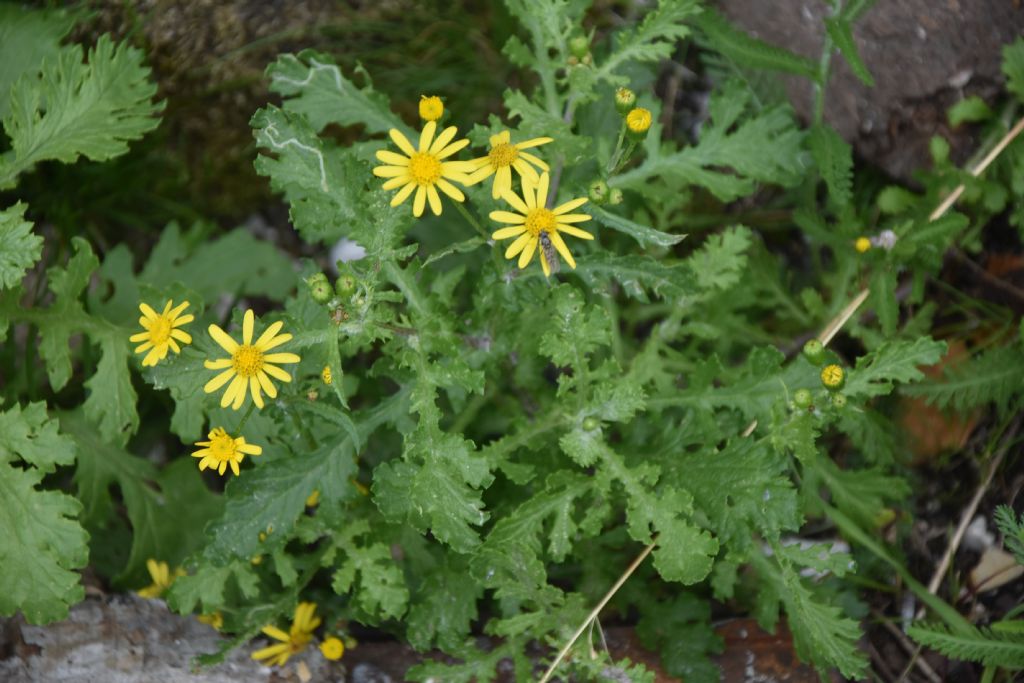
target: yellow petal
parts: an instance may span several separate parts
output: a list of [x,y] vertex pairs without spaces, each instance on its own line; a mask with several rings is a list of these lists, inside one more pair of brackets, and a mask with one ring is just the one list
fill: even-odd
[[549,143],[553,141],[553,138],[547,137],[540,137],[517,143],[514,145],[517,149],[521,150],[530,148]]
[[590,240],[594,239],[593,235],[576,227],[568,225],[556,224],[557,231],[565,233],[581,239]]
[[421,132],[419,143],[419,152],[427,152],[428,150],[436,130],[436,122],[430,121],[425,124]]
[[436,186],[447,195],[456,201],[461,202],[465,201],[465,195],[456,187],[441,177],[436,183]]
[[247,309],[243,316],[243,344],[250,345],[252,342],[254,327],[254,314],[252,309]]
[[574,269],[576,268],[576,263],[571,253],[568,249],[562,237],[555,232],[550,232],[549,235],[550,240],[564,260]]
[[384,178],[407,177],[409,172],[408,167],[392,166],[378,166],[373,168],[373,176]]
[[525,232],[526,228],[521,225],[517,226],[513,226],[500,229],[496,231],[492,234],[491,238],[495,240],[502,240],[517,236]]
[[545,171],[549,170],[548,165],[544,161],[532,154],[525,152],[520,152],[519,157],[525,161]]
[[139,308],[145,317],[149,319],[154,319],[160,316],[146,303],[140,303]]
[[552,212],[556,215],[559,215],[567,213],[585,204],[589,200],[586,198],[578,198],[562,204],[555,208]]
[[395,207],[404,202],[417,186],[414,182],[409,182],[406,186],[401,189],[393,198],[390,203],[390,207]]
[[436,155],[453,139],[457,132],[457,128],[454,126],[450,126],[443,131],[432,144],[428,152]]
[[405,136],[398,129],[389,129],[389,135],[396,145],[409,157],[413,156],[416,152],[416,150]]
[[283,382],[291,382],[291,376],[282,369],[270,364],[265,364],[262,369],[271,377]]
[[463,139],[453,143],[440,151],[435,155],[437,159],[442,160],[447,158],[453,155],[468,145],[470,141],[467,139]]
[[513,192],[509,191],[502,194],[501,198],[524,216],[529,213],[529,208],[523,200]]
[[239,347],[238,343],[236,342],[226,333],[222,329],[216,325],[211,324],[208,328],[208,332],[213,339],[226,351],[230,354],[233,354]]
[[549,174],[545,172],[540,174],[540,176],[536,186],[536,202],[535,206],[540,207],[545,207],[547,204],[547,197],[549,190],[549,182],[550,178]]
[[[418,187],[413,206],[413,216],[419,218],[423,214],[426,198],[426,188],[422,185]],[[432,124],[434,122],[429,122],[428,125]]]
[[519,256],[518,267],[521,270],[527,266],[532,258],[537,246],[539,240],[535,237],[532,237]]
[[489,217],[492,220],[504,223],[513,224],[522,224],[526,222],[526,217],[522,215],[506,211],[497,210],[490,212]]
[[301,361],[301,357],[293,353],[276,353],[274,354],[268,354],[264,356],[263,360],[267,363],[281,364],[284,363],[297,363]]
[[[203,388],[204,393],[211,393],[217,390],[227,383],[230,378],[235,375],[234,369],[230,367],[228,368],[205,384]],[[230,360],[225,359],[229,367],[231,362]]]
[[557,214],[557,222],[560,224],[571,224],[591,220],[592,216],[585,214]]
[[375,155],[378,160],[391,167],[408,167],[410,163],[410,159],[406,156],[401,155],[390,151],[382,149],[377,151]]

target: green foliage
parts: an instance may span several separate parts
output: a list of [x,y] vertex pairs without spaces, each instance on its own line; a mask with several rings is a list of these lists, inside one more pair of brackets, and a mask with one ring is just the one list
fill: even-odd
[[1008,91],[1013,94],[1019,99],[1024,101],[1024,38],[1020,38],[1013,43],[1002,48],[1002,70],[1007,80],[1006,86]]
[[0,6],[0,120],[4,119],[10,111],[10,91],[13,84],[25,73],[35,73],[43,62],[54,59],[60,49],[60,43],[74,25],[74,15],[66,10],[35,10],[13,3],[5,3]]
[[990,666],[996,666],[1015,670],[1024,668],[1024,640],[1019,631],[1004,632],[993,627],[988,629],[976,628],[967,633],[954,632],[942,625],[912,625],[908,630],[908,635],[921,644],[954,659],[977,662]]
[[[520,270],[494,242],[492,179],[464,188],[465,201],[442,198],[443,213],[414,218],[374,174],[378,152],[395,149],[393,129],[417,140],[416,91],[392,100],[364,69],[313,50],[281,55],[266,71],[275,99],[252,116],[254,168],[287,206],[294,231],[267,241],[248,228],[222,231],[212,223],[168,224],[157,234],[102,241],[102,226],[49,243],[47,208],[13,200],[0,215],[0,391],[0,486],[17,502],[0,521],[15,541],[0,541],[0,611],[54,620],[81,596],[75,572],[89,559],[99,574],[128,590],[147,583],[146,560],[161,560],[184,572],[163,595],[177,612],[222,613],[230,639],[214,659],[289,615],[298,601],[315,600],[325,625],[315,639],[363,624],[448,655],[408,671],[408,680],[489,681],[507,661],[520,681],[535,676],[531,648],[561,648],[634,557],[651,552],[607,608],[636,621],[640,639],[660,651],[667,671],[690,680],[717,680],[709,595],[773,628],[784,614],[801,659],[851,678],[866,675],[851,588],[889,578],[868,575],[836,546],[797,538],[827,516],[847,539],[877,554],[915,591],[920,584],[870,535],[911,493],[896,463],[902,445],[885,396],[942,358],[946,344],[931,338],[935,304],[924,300],[948,248],[970,237],[971,211],[927,221],[938,180],[922,196],[862,181],[849,145],[820,121],[802,130],[789,108],[765,97],[748,68],[805,76],[824,99],[829,59],[813,62],[747,36],[695,0],[663,0],[621,27],[598,34],[584,0],[509,0],[504,54],[522,73],[479,94],[493,114],[475,122],[446,97],[441,127],[454,126],[475,145],[449,157],[459,162],[488,155],[488,137],[508,129],[514,141],[553,138],[530,149],[549,169],[551,207],[581,196],[597,181],[612,190],[573,211],[594,240],[566,239],[577,263],[545,278],[536,262]],[[39,63],[20,62],[4,127],[11,142],[0,163],[5,185],[42,160],[110,159],[157,124],[154,89],[138,51],[102,38],[84,64],[80,47],[59,47],[59,14],[38,14]],[[239,339],[246,309],[255,310],[258,334],[272,326],[285,336],[276,352],[294,354],[260,410],[222,408],[207,361],[225,356],[212,325]],[[1004,412],[1018,403],[1017,346],[983,352],[944,379],[906,389],[960,410],[995,401]],[[187,341],[150,367],[136,350],[140,303],[159,309],[188,300]],[[682,55],[714,85],[700,121],[653,97],[666,61]],[[653,680],[650,670],[579,644],[558,675],[589,680]],[[198,471],[192,453],[218,429],[263,449],[242,459],[240,475]],[[812,362],[797,350],[843,309],[865,283],[872,290],[840,344]],[[850,2],[828,20],[829,41],[859,70],[850,27],[870,3]],[[654,120],[644,139],[626,132],[611,92],[630,86]],[[822,389],[819,360],[843,364],[849,375],[839,395]],[[326,250],[343,239],[359,244],[366,256],[336,264]],[[951,626],[963,620],[935,595],[921,598]],[[6,568],[50,578],[28,587]],[[499,643],[485,652],[476,642],[483,633]],[[853,244],[868,235],[873,248],[858,254]]]
[[1000,505],[995,509],[994,519],[997,527],[1004,537],[1004,545],[1014,556],[1018,563],[1024,564],[1024,519],[1019,519],[1010,507],[1005,505]]
[[128,142],[137,139],[157,126],[160,120],[154,116],[163,110],[163,105],[151,102],[157,88],[149,78],[149,69],[143,66],[141,51],[123,44],[116,44],[107,36],[102,36],[83,64],[83,53],[80,46],[67,46],[42,63],[41,76],[26,71],[10,90],[9,112],[1,121],[13,149],[0,157],[0,188],[12,187],[16,177],[44,159],[72,163],[82,156],[95,161],[103,161],[126,153]]
[[73,464],[76,454],[75,444],[58,432],[58,423],[47,416],[44,403],[33,403],[23,409],[17,405],[0,413],[0,493],[5,502],[0,511],[0,524],[5,540],[0,549],[0,615],[9,616],[20,610],[30,623],[43,623],[66,618],[69,606],[83,599],[84,593],[77,570],[86,565],[88,535],[76,519],[83,507],[75,498],[64,493],[38,488],[44,476],[60,466]]
[[869,87],[874,87],[874,79],[861,58],[853,36],[852,25],[848,9],[835,17],[825,19],[826,30],[829,37],[846,61],[854,75],[865,85]]

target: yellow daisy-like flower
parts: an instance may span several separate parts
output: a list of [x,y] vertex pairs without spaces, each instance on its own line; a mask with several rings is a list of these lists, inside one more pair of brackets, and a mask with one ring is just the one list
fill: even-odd
[[594,239],[592,234],[571,225],[592,219],[590,215],[569,213],[587,202],[587,198],[577,198],[551,209],[546,208],[546,198],[549,187],[549,173],[542,173],[536,185],[525,178],[523,182],[524,195],[520,197],[511,191],[504,192],[501,197],[519,213],[504,211],[494,211],[490,213],[491,220],[512,225],[499,229],[492,234],[492,239],[499,240],[517,237],[505,250],[505,258],[511,259],[518,255],[518,266],[521,270],[529,264],[540,243],[542,246],[540,260],[545,277],[550,274],[552,266],[548,259],[545,241],[550,243],[570,266],[575,270],[576,264],[563,239],[561,233],[588,240]]
[[831,364],[824,367],[820,374],[821,381],[825,388],[831,391],[835,391],[841,389],[845,383],[846,378],[845,373],[842,367],[836,364]]
[[425,121],[436,121],[440,119],[444,112],[444,106],[442,100],[436,96],[431,96],[421,95],[421,99],[418,108],[420,117]]
[[855,248],[858,253],[864,253],[871,249],[872,244],[870,239],[862,236],[857,239],[854,244]]
[[344,655],[344,643],[338,638],[333,636],[329,636],[320,644],[320,651],[325,658],[332,661],[337,661]]
[[310,602],[301,602],[295,610],[292,624],[289,633],[271,625],[266,626],[261,629],[264,634],[280,642],[258,650],[251,655],[251,659],[262,660],[264,664],[270,666],[274,665],[281,666],[285,664],[290,657],[304,650],[312,639],[312,634],[321,622],[320,618],[314,616],[317,604]]
[[245,437],[232,438],[223,428],[216,427],[208,435],[209,440],[197,442],[196,445],[205,447],[193,453],[191,457],[200,458],[199,466],[200,472],[208,468],[217,470],[219,474],[223,475],[229,466],[236,476],[240,474],[239,466],[246,454],[254,456],[262,454],[262,448],[258,445],[246,443]]
[[468,138],[452,142],[458,130],[453,126],[447,128],[434,139],[437,123],[429,120],[422,129],[419,141],[419,148],[415,149],[406,137],[396,129],[391,129],[388,134],[403,154],[381,149],[375,153],[377,158],[386,165],[374,167],[373,175],[388,179],[381,188],[385,190],[399,189],[389,204],[393,207],[402,203],[416,190],[413,206],[413,215],[420,218],[427,202],[435,216],[443,212],[438,188],[455,201],[464,202],[465,195],[449,181],[453,180],[466,185],[467,179],[465,173],[472,169],[470,162],[445,160],[469,144]]
[[535,166],[543,171],[550,170],[546,163],[534,155],[523,150],[549,143],[554,140],[549,137],[540,137],[513,144],[509,130],[490,137],[490,150],[487,156],[471,161],[473,171],[469,176],[467,184],[472,185],[494,175],[494,181],[492,185],[492,197],[498,199],[503,192],[512,190],[512,169],[516,170],[524,181],[528,179],[537,184],[539,176]]
[[183,576],[187,573],[179,567],[172,573],[167,563],[150,558],[146,563],[147,569],[153,581],[151,585],[137,591],[137,595],[146,598],[158,598],[172,585],[177,577]]
[[333,380],[331,370],[329,365],[325,365],[321,372],[321,378],[325,385],[331,385]]
[[300,362],[300,357],[293,353],[267,353],[271,350],[291,339],[292,334],[278,334],[284,324],[280,321],[271,324],[256,341],[252,341],[254,329],[254,312],[250,309],[243,315],[243,331],[242,344],[239,344],[217,325],[210,325],[208,329],[211,336],[232,357],[205,361],[204,366],[209,370],[224,370],[204,386],[204,393],[215,392],[231,380],[219,404],[224,408],[230,404],[235,411],[244,404],[248,389],[258,409],[264,406],[261,389],[272,399],[277,397],[277,389],[271,381],[271,377],[283,382],[291,382],[289,374],[276,365]]
[[158,314],[147,303],[140,303],[139,308],[143,315],[139,320],[140,325],[144,328],[143,332],[130,336],[130,342],[144,342],[135,349],[136,353],[148,352],[142,362],[142,366],[153,366],[166,357],[169,349],[173,349],[176,354],[181,352],[178,343],[190,344],[193,338],[185,331],[177,328],[193,321],[194,315],[179,315],[190,305],[187,301],[172,309],[173,300],[167,301],[162,313]]

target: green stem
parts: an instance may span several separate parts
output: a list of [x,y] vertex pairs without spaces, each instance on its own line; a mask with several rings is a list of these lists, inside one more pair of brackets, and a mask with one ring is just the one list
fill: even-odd
[[235,435],[241,435],[242,430],[252,413],[255,407],[255,403],[251,402],[248,407],[240,422],[237,426],[235,430]]
[[606,168],[606,175],[611,175],[615,172],[612,170],[617,168],[627,127],[624,119],[623,118],[615,148],[610,158]]
[[486,240],[490,240],[491,236],[473,215],[465,207],[461,202],[453,202],[459,212],[472,227]]

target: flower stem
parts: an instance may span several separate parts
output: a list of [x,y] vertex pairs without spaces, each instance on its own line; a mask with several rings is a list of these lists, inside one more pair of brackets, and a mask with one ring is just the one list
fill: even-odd
[[250,402],[248,408],[242,418],[235,431],[236,435],[241,435],[241,431],[248,420],[253,411],[255,407],[255,403]]
[[609,160],[609,162],[606,168],[606,175],[612,175],[617,168],[619,161],[623,143],[625,138],[626,129],[626,123],[623,119],[615,148]]
[[461,202],[453,202],[456,208],[470,225],[487,240],[491,240],[490,236],[476,218],[468,211]]

